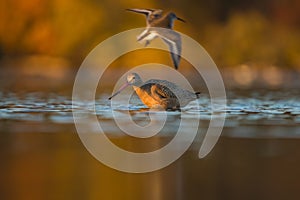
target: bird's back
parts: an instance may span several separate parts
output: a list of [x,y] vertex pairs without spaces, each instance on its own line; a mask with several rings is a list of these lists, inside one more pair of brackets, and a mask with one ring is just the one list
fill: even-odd
[[158,84],[164,87],[169,88],[167,89],[171,92],[167,93],[170,97],[170,98],[174,98],[174,94],[179,101],[181,106],[184,106],[188,104],[189,102],[194,100],[198,98],[198,96],[194,93],[188,90],[182,88],[173,83],[166,80],[152,79],[145,82],[145,86],[147,84]]
[[149,20],[149,25],[152,27],[158,27],[172,29],[173,27],[173,20],[170,20],[169,15],[169,13],[167,13],[163,15],[161,13],[160,17],[158,17],[154,19],[154,17],[150,22]]
[[161,10],[152,10],[150,14],[147,17],[147,25],[151,27],[155,25],[156,23],[162,19],[164,15],[163,16],[163,11]]

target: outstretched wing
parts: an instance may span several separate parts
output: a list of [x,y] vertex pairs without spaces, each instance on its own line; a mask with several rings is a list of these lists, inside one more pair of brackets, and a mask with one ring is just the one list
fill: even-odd
[[169,30],[160,31],[158,32],[158,36],[169,46],[170,52],[173,62],[175,69],[178,69],[179,64],[181,57],[181,50],[182,52],[181,43],[181,38],[180,34],[172,30],[168,29]]
[[137,38],[137,41],[144,41],[144,39],[147,43],[146,47],[150,42],[151,41],[157,37],[158,35],[157,33],[149,31],[148,27],[147,29],[140,34]]
[[146,19],[147,25],[148,26],[150,26],[150,24],[152,21],[162,17],[163,10],[162,12],[162,10],[154,9],[125,9],[128,11],[139,13],[146,15],[147,21]]
[[125,10],[138,13],[145,14],[147,16],[151,14],[154,10],[155,9],[137,9],[133,8],[135,9],[127,9]]

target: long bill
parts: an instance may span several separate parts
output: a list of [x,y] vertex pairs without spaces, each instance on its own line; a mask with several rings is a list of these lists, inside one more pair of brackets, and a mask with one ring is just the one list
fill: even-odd
[[177,20],[179,20],[185,23],[187,22],[183,19],[178,17],[177,16]]
[[117,95],[127,87],[130,85],[127,81],[125,84],[121,86],[119,90],[110,97],[107,99],[110,100]]

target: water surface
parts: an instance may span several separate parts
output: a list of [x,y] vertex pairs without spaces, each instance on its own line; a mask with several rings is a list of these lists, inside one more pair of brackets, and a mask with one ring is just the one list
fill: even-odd
[[[228,92],[228,104],[226,110],[226,121],[221,137],[211,153],[203,159],[198,159],[198,151],[201,144],[201,135],[207,128],[210,118],[215,116],[211,115],[209,95],[203,94],[199,101],[189,105],[180,112],[168,112],[168,120],[162,132],[153,138],[143,139],[133,138],[125,134],[115,125],[114,118],[122,118],[125,112],[130,111],[132,119],[138,124],[143,125],[147,124],[149,120],[149,111],[139,102],[127,105],[120,104],[112,110],[110,103],[107,98],[110,94],[102,94],[97,96],[95,108],[97,117],[106,134],[117,145],[125,149],[140,152],[147,152],[161,147],[171,140],[178,127],[178,123],[181,118],[190,118],[194,120],[199,112],[199,131],[197,139],[189,150],[181,158],[171,165],[159,171],[143,174],[130,174],[116,171],[103,165],[89,154],[79,139],[73,122],[71,97],[55,93],[24,93],[0,92],[0,130],[1,136],[0,157],[3,162],[0,166],[0,199],[7,199],[299,199],[300,171],[300,92],[296,90],[284,91],[261,91]],[[94,113],[92,102],[74,102],[74,109],[88,115]],[[187,133],[194,124],[187,122],[185,126]]]

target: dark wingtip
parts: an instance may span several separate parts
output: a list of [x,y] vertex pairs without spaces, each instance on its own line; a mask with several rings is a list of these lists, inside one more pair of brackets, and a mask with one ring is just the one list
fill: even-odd
[[126,8],[125,11],[135,12],[137,11],[132,10],[134,9]]
[[135,12],[131,9],[126,8],[125,11]]
[[179,67],[179,66],[178,62],[177,64],[176,61],[173,61],[174,67],[177,71]]
[[[180,62],[181,57],[182,56],[178,55],[179,56],[178,61],[175,60],[173,56],[174,54],[174,53],[171,52],[171,56],[173,61],[174,68],[177,70],[178,70]],[[175,55],[176,55],[177,54],[175,54]]]
[[201,92],[195,92],[196,97],[199,98],[200,98],[200,96]]

